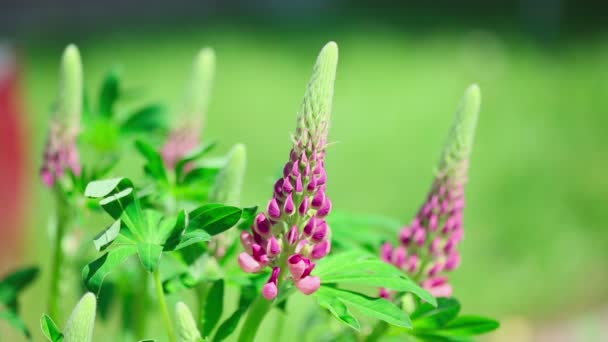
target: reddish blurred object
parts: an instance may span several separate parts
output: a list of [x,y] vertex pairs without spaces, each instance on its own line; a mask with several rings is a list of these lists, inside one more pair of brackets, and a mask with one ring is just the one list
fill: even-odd
[[22,128],[22,108],[20,104],[19,69],[16,53],[10,46],[0,43],[0,221],[0,274],[14,262],[20,251],[19,242],[24,223],[23,209],[25,189],[24,177],[25,173],[24,137]]

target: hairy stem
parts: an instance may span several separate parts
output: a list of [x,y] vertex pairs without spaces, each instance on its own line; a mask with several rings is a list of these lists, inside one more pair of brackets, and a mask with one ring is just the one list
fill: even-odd
[[48,311],[50,316],[57,320],[61,320],[59,309],[61,295],[60,292],[61,267],[63,263],[64,256],[63,252],[62,243],[65,232],[69,223],[68,206],[63,197],[57,189],[56,192],[56,225],[54,245],[51,267],[50,281],[49,286]]
[[168,337],[170,342],[176,342],[176,339],[171,318],[168,309],[164,293],[159,271],[158,272],[158,268],[153,274],[154,275],[155,283],[159,304],[163,317]]
[[242,327],[238,340],[240,342],[253,342],[259,328],[265,316],[269,311],[272,306],[273,302],[265,299],[261,294],[252,304],[250,308],[245,321]]

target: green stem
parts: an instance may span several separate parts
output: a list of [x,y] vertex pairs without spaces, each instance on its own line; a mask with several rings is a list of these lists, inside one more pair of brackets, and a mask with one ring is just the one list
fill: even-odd
[[238,340],[240,342],[253,342],[256,334],[265,316],[269,311],[272,306],[273,301],[267,301],[264,297],[260,295],[252,304],[247,315],[247,317],[242,327]]
[[274,338],[279,341],[281,340],[281,337],[283,332],[283,328],[285,320],[285,313],[281,312],[278,316],[277,314],[277,319],[276,323],[275,328]]
[[158,269],[152,274],[154,275],[155,283],[159,304],[163,317],[168,337],[170,342],[176,342],[176,339],[171,318],[168,309],[159,272]]
[[142,270],[141,273],[142,280],[141,290],[137,291],[135,299],[139,314],[136,315],[136,326],[135,331],[137,339],[143,339],[145,335],[147,318],[148,287],[149,278],[148,277],[148,272]]
[[61,267],[62,266],[64,257],[62,245],[63,238],[68,224],[68,210],[67,205],[59,192],[61,190],[56,190],[56,214],[57,218],[53,254],[51,266],[50,283],[49,289],[48,308],[49,315],[56,320],[61,321],[59,306],[61,296],[60,291]]

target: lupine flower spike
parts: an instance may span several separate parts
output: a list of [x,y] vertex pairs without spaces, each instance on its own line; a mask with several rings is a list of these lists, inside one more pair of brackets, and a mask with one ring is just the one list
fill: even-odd
[[81,174],[81,166],[76,142],[80,129],[80,120],[82,109],[83,87],[83,74],[80,54],[76,46],[70,44],[65,50],[62,57],[58,98],[56,106],[53,114],[45,148],[41,170],[41,177],[46,186],[53,187],[59,179],[63,178],[67,170],[71,170],[76,176]]
[[[466,91],[462,102],[456,114],[443,151],[432,187],[426,201],[410,224],[401,229],[399,238],[400,244],[396,247],[387,242],[382,246],[381,255],[384,260],[402,269],[436,297],[450,297],[453,291],[446,274],[460,266],[460,255],[457,248],[464,235],[463,224],[463,210],[465,206],[464,188],[467,181],[467,172],[480,105],[480,92],[477,85],[472,85]],[[380,295],[384,297],[390,297],[390,293],[382,288]]]
[[307,295],[314,293],[320,286],[321,279],[310,274],[315,266],[315,261],[324,258],[331,250],[331,230],[324,218],[331,212],[332,203],[327,194],[327,177],[325,167],[325,154],[338,56],[338,48],[334,42],[329,42],[321,51],[316,62],[297,121],[297,127],[288,161],[283,168],[283,177],[279,178],[274,186],[273,198],[269,201],[266,211],[256,217],[250,232],[242,231],[241,240],[245,250],[239,257],[239,264],[245,272],[253,273],[260,272],[267,268],[271,269],[271,275],[263,290],[263,296],[270,301],[277,296],[284,281],[292,281],[301,292]]
[[215,70],[215,51],[211,48],[203,48],[196,57],[192,71],[192,75],[187,90],[183,112],[183,116],[177,126],[170,134],[165,144],[162,149],[161,154],[167,167],[173,169],[177,161],[181,159],[197,146],[200,142],[200,136],[203,126],[208,106]]

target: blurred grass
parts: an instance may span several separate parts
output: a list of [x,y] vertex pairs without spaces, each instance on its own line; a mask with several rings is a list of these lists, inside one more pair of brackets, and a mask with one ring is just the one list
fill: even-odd
[[[177,110],[191,61],[198,49],[208,44],[216,49],[218,60],[216,83],[204,137],[220,139],[222,152],[238,141],[247,144],[249,162],[243,204],[264,204],[271,192],[273,177],[289,154],[289,136],[316,53],[327,40],[337,40],[341,50],[330,138],[336,142],[328,151],[329,190],[335,207],[345,211],[384,214],[408,222],[425,196],[451,117],[467,84],[479,82],[482,92],[482,109],[470,173],[462,267],[452,276],[456,295],[464,304],[464,311],[505,317],[516,316],[542,321],[567,317],[606,306],[608,302],[608,225],[607,134],[608,120],[608,37],[563,41],[552,47],[544,47],[516,34],[464,30],[408,33],[364,26],[330,33],[314,30],[310,33],[218,27],[206,30],[197,29],[109,34],[75,41],[82,50],[88,91],[97,86],[104,72],[117,63],[121,65],[127,85],[144,88],[144,99],[159,99]],[[38,184],[37,169],[50,105],[56,91],[58,57],[67,41],[33,41],[25,42],[25,85],[31,146],[32,209],[28,260],[46,262],[48,251],[40,232],[45,231],[50,197]],[[37,330],[36,320],[45,307],[45,300],[26,298],[30,328]],[[41,293],[47,286],[40,281],[30,293]]]

